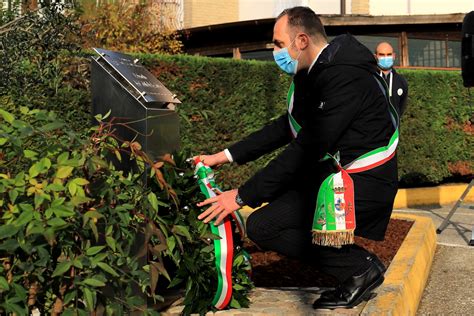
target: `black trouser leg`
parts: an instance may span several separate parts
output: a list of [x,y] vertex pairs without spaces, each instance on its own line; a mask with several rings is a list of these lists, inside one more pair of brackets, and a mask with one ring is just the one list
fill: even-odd
[[313,245],[311,241],[311,231],[314,207],[305,203],[309,198],[298,191],[288,191],[279,198],[266,206],[252,213],[247,220],[247,231],[248,237],[263,249],[276,251],[282,254],[308,261],[317,266],[323,271],[334,276],[342,282],[367,264],[366,257],[371,253],[356,245],[344,246],[340,249]]

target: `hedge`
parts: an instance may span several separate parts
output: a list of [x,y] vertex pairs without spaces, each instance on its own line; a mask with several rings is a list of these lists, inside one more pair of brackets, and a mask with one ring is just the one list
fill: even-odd
[[[285,98],[291,78],[281,73],[273,62],[248,61],[180,55],[171,56],[159,55],[137,55],[141,62],[182,101],[179,110],[182,121],[181,126],[182,148],[191,149],[193,153],[212,153],[224,148],[278,116],[285,111]],[[471,101],[468,89],[462,86],[460,71],[405,70],[398,71],[407,78],[409,86],[409,94],[408,107],[401,121],[401,142],[399,146],[399,174],[401,186],[414,186],[437,184],[461,176],[465,177],[473,174],[473,134]],[[226,166],[221,169],[222,179],[227,186],[237,186],[268,162],[271,157],[267,156],[244,166]],[[65,112],[79,110],[65,107]],[[90,115],[84,106],[83,115]]]

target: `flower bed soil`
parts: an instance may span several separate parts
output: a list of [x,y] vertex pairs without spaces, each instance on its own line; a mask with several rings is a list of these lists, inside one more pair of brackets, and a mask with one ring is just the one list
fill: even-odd
[[[260,250],[253,243],[249,243],[244,246],[252,257],[251,261],[252,265],[252,278],[256,287],[333,287],[337,284],[334,279],[323,274],[310,264],[302,262],[298,260],[289,258],[272,251],[264,251]],[[387,229],[384,241],[374,241],[366,239],[360,237],[356,237],[356,244],[360,245],[371,252],[375,253],[387,268],[394,257],[414,222],[395,219],[391,219]]]

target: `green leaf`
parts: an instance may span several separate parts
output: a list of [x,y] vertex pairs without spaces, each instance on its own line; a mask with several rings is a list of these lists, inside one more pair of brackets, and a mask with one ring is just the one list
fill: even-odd
[[150,192],[148,195],[148,200],[150,203],[152,207],[155,211],[158,211],[158,200],[156,196],[153,192]]
[[18,204],[18,205],[22,211],[29,212],[33,212],[34,210],[33,206],[31,204],[25,203],[22,203]]
[[77,190],[77,185],[73,182],[69,182],[67,186],[68,186],[69,194],[70,192],[71,196],[74,196],[76,194]]
[[17,240],[15,239],[8,239],[1,243],[0,246],[0,250],[3,250],[7,252],[14,252],[19,246],[19,244]]
[[56,267],[52,275],[53,279],[54,277],[62,275],[70,269],[72,265],[72,262],[70,261],[63,261],[65,262],[60,262]]
[[95,290],[94,293],[88,288],[84,288],[83,291],[87,309],[92,312],[94,309],[94,305]]
[[40,162],[36,162],[36,163],[32,165],[29,169],[29,176],[33,178],[35,177],[42,171],[43,167],[41,163]]
[[26,236],[29,236],[33,234],[40,234],[44,232],[44,228],[41,222],[40,225],[34,225],[28,226],[26,232]]
[[23,149],[23,153],[25,157],[26,158],[30,158],[28,159],[35,158],[38,154],[38,153],[34,151],[25,149],[24,151]]
[[5,225],[0,226],[0,240],[3,239],[10,237],[14,235],[18,232],[19,228],[13,225],[9,224]]
[[[76,297],[77,293],[77,292],[78,291],[75,290],[71,291],[67,293],[66,294],[64,300],[64,305],[66,305],[70,302]],[[62,315],[64,316],[66,314],[65,311]],[[73,315],[72,313],[71,315]]]
[[76,267],[80,269],[83,269],[83,265],[80,259],[76,258],[73,262],[74,267]]
[[170,237],[166,239],[168,240],[166,240],[169,251],[170,252],[172,252],[174,249],[176,245],[176,238],[173,236]]
[[84,203],[88,203],[86,202],[92,201],[92,199],[85,197],[79,196],[75,196],[71,198],[71,202],[74,206],[78,206]]
[[169,283],[168,288],[171,288],[183,282],[183,279],[176,277],[170,282],[170,285]]
[[99,239],[99,236],[97,227],[93,221],[89,221],[89,226],[91,229],[94,235],[96,241],[100,240]]
[[14,223],[17,226],[23,226],[28,223],[33,219],[33,211],[23,211]]
[[97,263],[102,261],[109,255],[106,253],[100,253],[98,254],[91,259],[91,263],[92,261],[94,264],[98,264]]
[[119,277],[119,274],[114,270],[107,264],[102,262],[98,262],[97,264],[101,269],[110,274],[114,276]]
[[84,280],[83,283],[94,287],[104,287],[106,284],[103,282],[99,280],[92,278],[88,278]]
[[115,239],[109,236],[106,237],[106,242],[109,247],[115,252],[116,250],[116,243]]
[[52,183],[48,185],[47,184],[46,190],[48,190],[56,192],[62,191],[64,190],[64,186],[62,184],[58,183]]
[[241,308],[241,306],[237,300],[233,297],[232,298],[232,299],[230,303],[230,307],[236,308],[238,308],[236,309]]
[[64,123],[60,122],[51,122],[53,123],[49,123],[41,127],[41,130],[45,132],[47,132],[58,129],[64,126]]
[[61,197],[56,199],[51,202],[51,206],[52,208],[56,208],[63,204],[65,202],[65,198]]
[[86,254],[89,256],[92,256],[98,253],[104,249],[106,247],[104,246],[93,246],[86,250]]
[[187,241],[192,241],[192,238],[187,227],[180,225],[175,225],[174,227],[173,225],[172,231],[179,235],[186,237],[189,240]]
[[0,276],[0,288],[6,291],[10,290],[9,289],[9,285],[6,279],[2,276]]
[[27,314],[25,309],[18,305],[13,303],[11,303],[11,299],[4,304],[5,308],[7,311],[15,313],[17,315],[25,315]]
[[44,230],[43,235],[48,242],[49,245],[53,245],[55,242],[55,236],[54,229],[50,228],[46,228],[48,229]]
[[42,158],[40,161],[41,165],[43,166],[42,170],[44,173],[44,171],[49,169],[51,167],[51,163],[50,159],[46,158]]
[[234,290],[238,291],[245,290],[245,286],[244,288],[242,285],[235,283],[234,283],[232,287],[233,287]]
[[48,225],[52,226],[53,227],[58,227],[67,225],[68,223],[62,219],[57,217],[56,217],[47,221]]
[[5,138],[2,138],[4,137],[0,138],[0,146],[4,145],[7,141],[9,139]]
[[74,167],[68,166],[62,166],[58,168],[56,175],[56,177],[62,179],[66,178],[71,174],[74,169]]
[[5,120],[6,121],[11,124],[14,121],[15,117],[10,113],[2,109],[0,109],[0,114]]
[[69,157],[69,153],[68,152],[64,152],[58,156],[57,159],[57,163],[58,165],[62,165],[66,163]]
[[59,217],[67,217],[74,216],[75,214],[74,210],[63,206],[59,206],[61,207],[53,208],[52,210],[55,215]]
[[17,187],[21,187],[25,186],[25,173],[24,171],[20,171],[15,177],[14,181],[14,185]]
[[89,181],[83,178],[76,178],[72,180],[73,183],[77,185],[81,186],[89,184]]
[[10,198],[11,204],[14,204],[16,200],[16,199],[18,196],[18,191],[15,189],[14,189],[9,192],[9,196]]

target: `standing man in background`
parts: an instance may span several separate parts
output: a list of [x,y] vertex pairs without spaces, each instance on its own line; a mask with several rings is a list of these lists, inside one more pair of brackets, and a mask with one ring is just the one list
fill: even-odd
[[406,109],[408,93],[408,86],[406,81],[401,75],[397,73],[393,67],[396,56],[391,45],[387,42],[382,42],[377,45],[375,52],[375,55],[380,72],[380,76],[385,80],[389,89],[389,93],[392,104],[397,110],[400,118]]

